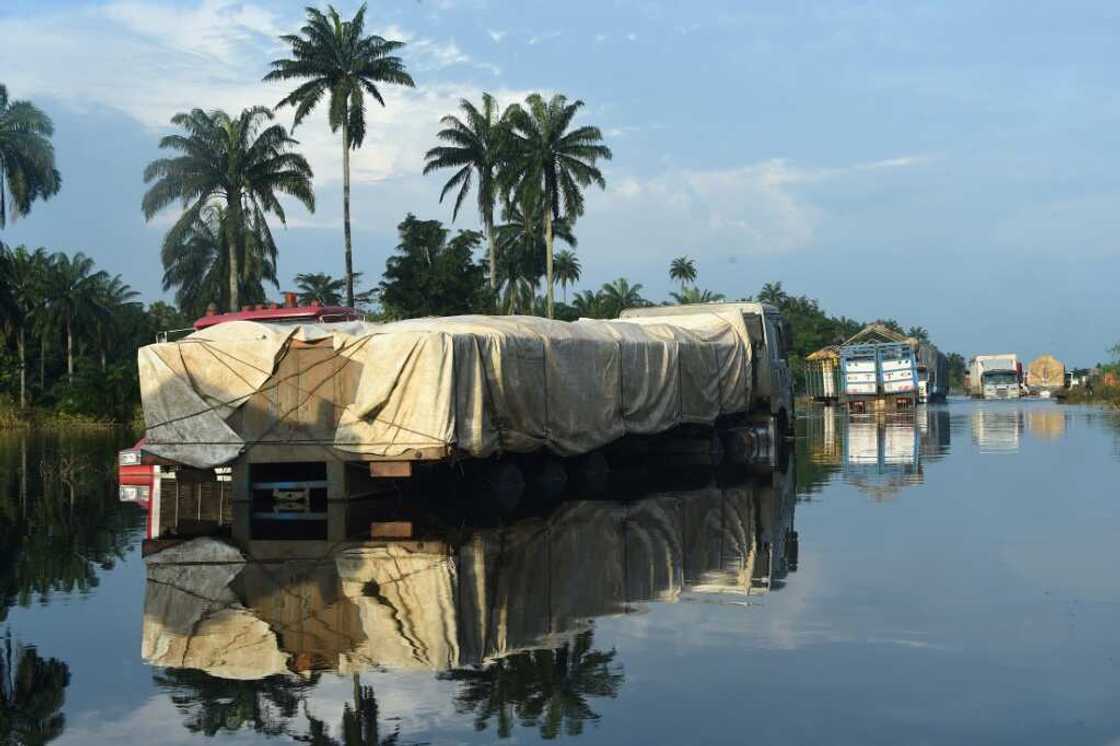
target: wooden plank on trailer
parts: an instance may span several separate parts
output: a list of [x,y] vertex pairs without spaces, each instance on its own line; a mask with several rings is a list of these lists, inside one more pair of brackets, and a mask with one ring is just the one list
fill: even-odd
[[370,463],[370,476],[380,478],[407,478],[412,476],[412,461],[374,461]]

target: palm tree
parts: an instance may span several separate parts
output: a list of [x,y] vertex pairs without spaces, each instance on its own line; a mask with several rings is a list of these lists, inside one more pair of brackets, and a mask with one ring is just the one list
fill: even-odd
[[79,251],[72,258],[60,252],[53,255],[50,262],[46,280],[46,294],[50,326],[64,331],[66,339],[68,381],[73,385],[74,369],[74,349],[73,344],[75,332],[84,330],[95,323],[95,317],[98,312],[97,299],[98,288],[106,281],[107,275],[101,271],[94,272],[94,261]]
[[[541,227],[544,223],[546,210],[539,200],[526,193],[519,202],[508,204],[505,210],[505,222],[495,228],[495,240],[499,257],[496,272],[499,287],[504,287],[503,305],[508,313],[532,310],[533,300],[542,275],[546,272],[546,245]],[[575,247],[578,243],[565,216],[553,222],[553,237]]]
[[766,303],[777,306],[780,305],[789,298],[788,294],[783,290],[782,281],[765,283],[758,293],[758,301],[762,303]]
[[924,327],[918,326],[911,326],[906,332],[906,336],[916,339],[923,342],[929,342],[929,332]]
[[[166,238],[160,255],[164,269],[163,290],[176,288],[175,299],[181,311],[190,316],[201,316],[211,302],[222,308],[237,308],[230,300],[228,231],[226,224],[228,212],[216,204],[203,209],[196,220],[184,231],[176,234],[173,244]],[[276,285],[276,247],[269,234],[256,235],[250,229],[239,243],[237,262],[239,273],[237,287],[239,302],[247,304],[264,303],[265,293],[262,281],[266,280]]]
[[138,305],[135,300],[140,294],[121,279],[120,274],[110,277],[104,273],[99,273],[99,279],[96,283],[93,292],[95,307],[95,316],[94,321],[98,342],[101,370],[107,370],[107,350],[110,339],[115,338],[121,321],[120,312],[124,307]]
[[488,242],[490,286],[493,291],[497,289],[497,264],[494,231],[494,210],[497,198],[497,179],[508,129],[507,122],[499,115],[497,101],[488,93],[483,93],[481,110],[468,100],[462,99],[459,106],[465,115],[465,121],[453,115],[447,115],[440,120],[445,127],[437,133],[437,139],[450,144],[431,148],[426,155],[425,175],[439,169],[453,168],[457,171],[445,184],[440,194],[440,203],[450,191],[458,190],[453,210],[453,222],[472,185],[472,179],[477,179],[476,195],[478,208]]
[[45,200],[57,193],[61,185],[61,177],[55,165],[54,150],[50,138],[53,134],[53,124],[49,117],[28,101],[10,101],[6,87],[0,83],[0,229],[6,226],[8,208],[14,217],[28,214],[34,201],[38,199]]
[[342,293],[345,287],[345,279],[336,279],[326,273],[302,273],[296,275],[294,279],[300,293],[299,300],[303,304],[317,303],[321,305],[340,305],[342,298]]
[[20,408],[27,407],[27,368],[26,359],[27,331],[41,318],[44,307],[44,279],[50,259],[44,247],[30,252],[22,245],[13,250],[1,249],[0,253],[3,257],[2,273],[5,279],[11,312],[8,316],[8,325],[15,328],[20,371]]
[[605,316],[603,305],[603,298],[601,293],[596,293],[590,290],[585,290],[575,295],[573,299],[573,306],[579,316],[587,318],[601,318]]
[[578,258],[573,251],[565,249],[558,252],[554,259],[554,271],[555,279],[561,285],[565,304],[567,301],[567,287],[578,282],[581,276],[581,266]]
[[671,279],[679,281],[681,284],[682,293],[685,289],[686,283],[691,283],[695,281],[697,274],[694,261],[686,256],[682,256],[674,259],[671,263],[669,272]]
[[631,285],[625,278],[618,278],[614,282],[605,284],[601,287],[601,306],[607,318],[617,318],[622,311],[628,308],[641,307],[649,304],[641,295],[642,284]]
[[159,147],[181,152],[180,156],[152,161],[144,170],[144,182],[154,182],[143,198],[143,210],[147,220],[178,199],[186,209],[165,237],[162,250],[166,272],[168,259],[196,227],[205,207],[221,207],[227,259],[229,310],[239,307],[243,282],[242,257],[268,253],[274,263],[276,249],[265,213],[275,214],[286,225],[286,216],[277,194],[293,196],[313,213],[315,204],[311,183],[312,171],[305,158],[290,148],[297,143],[281,124],[270,124],[274,114],[265,107],[254,107],[243,110],[236,120],[219,109],[208,113],[198,109],[175,115],[170,122],[186,130],[186,134],[163,137]]
[[350,150],[361,147],[366,131],[364,94],[368,94],[381,105],[386,106],[378,82],[414,87],[414,82],[400,58],[391,54],[404,46],[404,42],[386,40],[378,35],[364,35],[364,17],[367,6],[363,3],[350,21],[343,21],[332,5],[326,14],[312,7],[307,7],[307,21],[298,34],[285,35],[279,38],[291,45],[293,58],[276,60],[271,63],[273,69],[264,77],[264,81],[300,79],[306,80],[280,101],[278,107],[289,105],[295,107],[293,131],[326,94],[329,99],[328,120],[332,133],[341,129],[343,154],[343,200],[347,305],[353,306],[354,302],[350,212]]
[[724,294],[719,293],[715,293],[709,290],[700,290],[694,286],[684,288],[681,293],[669,293],[677,304],[717,303],[725,300]]
[[546,274],[548,317],[553,318],[554,291],[553,242],[555,221],[563,214],[571,223],[584,212],[584,200],[581,190],[594,183],[605,189],[605,179],[595,164],[600,159],[611,159],[611,150],[602,144],[602,135],[598,127],[584,126],[569,130],[573,117],[583,105],[582,101],[568,102],[564,95],[555,95],[548,103],[537,93],[526,98],[526,108],[514,104],[507,112],[511,129],[508,164],[503,170],[505,185],[518,202],[522,197],[540,195],[547,207],[544,211],[544,232],[546,248]]

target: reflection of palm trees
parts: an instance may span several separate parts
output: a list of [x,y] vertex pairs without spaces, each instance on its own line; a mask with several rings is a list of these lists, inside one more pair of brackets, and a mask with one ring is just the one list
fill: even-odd
[[155,683],[168,692],[171,700],[186,717],[183,725],[191,732],[213,737],[220,731],[235,732],[245,727],[251,727],[253,731],[271,736],[289,734],[289,723],[297,716],[304,692],[316,685],[318,679],[317,675],[307,680],[289,676],[275,675],[256,680],[233,680],[216,677],[196,669],[166,669],[153,676]]
[[354,703],[345,702],[341,728],[342,742],[331,738],[325,723],[307,714],[309,722],[309,733],[305,736],[296,736],[296,741],[311,743],[317,746],[393,746],[399,742],[399,730],[383,738],[379,734],[379,712],[377,700],[372,687],[362,685],[356,672],[353,676]]
[[46,744],[62,735],[65,725],[65,718],[61,711],[65,700],[65,690],[70,680],[68,665],[56,659],[41,659],[35,649],[16,646],[14,652],[10,634],[5,639],[4,651],[0,658],[0,744]]
[[590,697],[615,697],[624,679],[621,667],[613,662],[617,651],[605,652],[591,649],[593,633],[588,630],[556,649],[539,649],[510,655],[483,667],[457,670],[444,674],[444,678],[461,682],[461,689],[455,700],[459,712],[474,712],[476,730],[484,730],[491,719],[496,718],[498,737],[511,737],[514,717],[525,727],[538,727],[543,738],[553,739],[563,731],[569,735],[580,735],[585,721],[599,719],[588,703]]

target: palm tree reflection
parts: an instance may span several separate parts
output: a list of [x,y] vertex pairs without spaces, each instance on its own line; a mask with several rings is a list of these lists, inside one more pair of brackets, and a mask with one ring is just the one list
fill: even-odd
[[554,739],[563,732],[570,736],[581,735],[585,721],[596,721],[600,718],[587,701],[594,696],[615,698],[625,678],[620,665],[614,662],[616,650],[606,652],[592,649],[593,633],[589,629],[557,648],[533,650],[514,654],[481,666],[442,673],[441,678],[461,682],[461,688],[456,697],[456,708],[461,713],[475,713],[475,730],[482,731],[495,719],[499,738],[511,737],[515,718],[524,727],[537,727],[544,739]]
[[278,674],[257,680],[236,680],[219,678],[195,669],[165,669],[153,676],[155,683],[168,692],[171,700],[178,710],[186,716],[183,726],[193,733],[200,733],[212,737],[223,731],[230,733],[246,728],[270,736],[290,734],[290,723],[297,717],[306,692],[316,685],[319,677],[313,676],[308,680]]
[[0,657],[0,744],[45,744],[61,736],[65,727],[65,717],[62,711],[65,700],[65,690],[71,680],[67,664],[54,658],[42,659],[34,648],[27,648],[12,644],[10,633],[6,638],[3,653]]

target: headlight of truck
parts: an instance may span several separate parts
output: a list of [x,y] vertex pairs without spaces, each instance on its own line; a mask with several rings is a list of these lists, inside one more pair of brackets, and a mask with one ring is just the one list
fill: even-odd
[[119,485],[119,500],[123,502],[131,502],[148,501],[150,494],[150,489],[148,486],[136,485]]
[[129,449],[127,450],[123,450],[118,453],[118,464],[121,466],[128,466],[139,465],[142,460],[142,454],[140,450],[136,449]]

